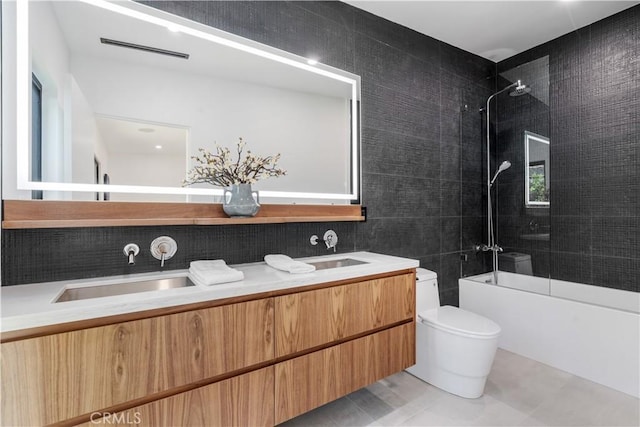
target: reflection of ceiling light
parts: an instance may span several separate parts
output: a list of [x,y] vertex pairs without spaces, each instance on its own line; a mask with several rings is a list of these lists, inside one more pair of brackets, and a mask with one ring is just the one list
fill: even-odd
[[159,150],[162,149],[162,145],[155,145],[155,148]]
[[176,25],[168,25],[167,28],[169,31],[174,32],[179,32],[180,30],[180,28]]
[[314,66],[312,65],[316,65],[318,64],[318,60],[314,59],[308,59],[307,62],[308,64]]
[[138,131],[145,133],[151,133],[155,132],[155,129],[151,128],[139,128]]

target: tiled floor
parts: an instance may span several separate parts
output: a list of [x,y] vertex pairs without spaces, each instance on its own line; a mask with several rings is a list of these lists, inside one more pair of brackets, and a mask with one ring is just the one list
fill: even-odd
[[464,399],[440,390],[404,372],[393,375],[374,384],[289,421],[281,426],[506,426],[640,426],[640,400],[633,397],[515,354],[499,349],[485,389],[485,394],[480,399]]

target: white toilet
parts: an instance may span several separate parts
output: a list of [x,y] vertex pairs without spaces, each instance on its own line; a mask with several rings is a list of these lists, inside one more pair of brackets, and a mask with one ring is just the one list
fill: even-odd
[[436,273],[422,268],[417,268],[416,305],[417,320],[416,329],[416,364],[406,370],[413,375],[435,386],[453,394],[467,398],[479,398],[483,393],[486,381],[491,368],[497,347],[498,337],[501,331],[501,327],[491,320],[471,312],[452,306],[440,306]]

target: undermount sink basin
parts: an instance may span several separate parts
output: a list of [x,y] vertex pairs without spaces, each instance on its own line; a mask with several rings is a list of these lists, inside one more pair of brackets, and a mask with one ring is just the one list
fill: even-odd
[[94,286],[67,288],[55,301],[54,303],[80,300],[103,297],[144,292],[195,286],[185,275],[181,277],[167,278],[162,279],[109,284]]
[[364,264],[368,264],[368,262],[358,260],[350,258],[344,258],[338,259],[324,261],[312,262],[307,263],[316,266],[316,269],[319,270],[337,268],[357,265]]

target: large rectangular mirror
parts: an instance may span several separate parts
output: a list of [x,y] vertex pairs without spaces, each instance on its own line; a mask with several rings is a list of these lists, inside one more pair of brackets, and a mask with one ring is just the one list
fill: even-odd
[[233,149],[241,137],[253,153],[264,155],[282,154],[278,165],[287,171],[286,176],[259,181],[254,187],[267,203],[351,203],[359,198],[358,104],[360,93],[358,76],[129,1],[53,1],[3,2],[3,112],[4,139],[3,176],[5,199],[27,198],[130,201],[213,201],[213,196],[222,194],[222,189],[201,184],[183,188],[182,183],[200,148],[215,150],[215,144]]

